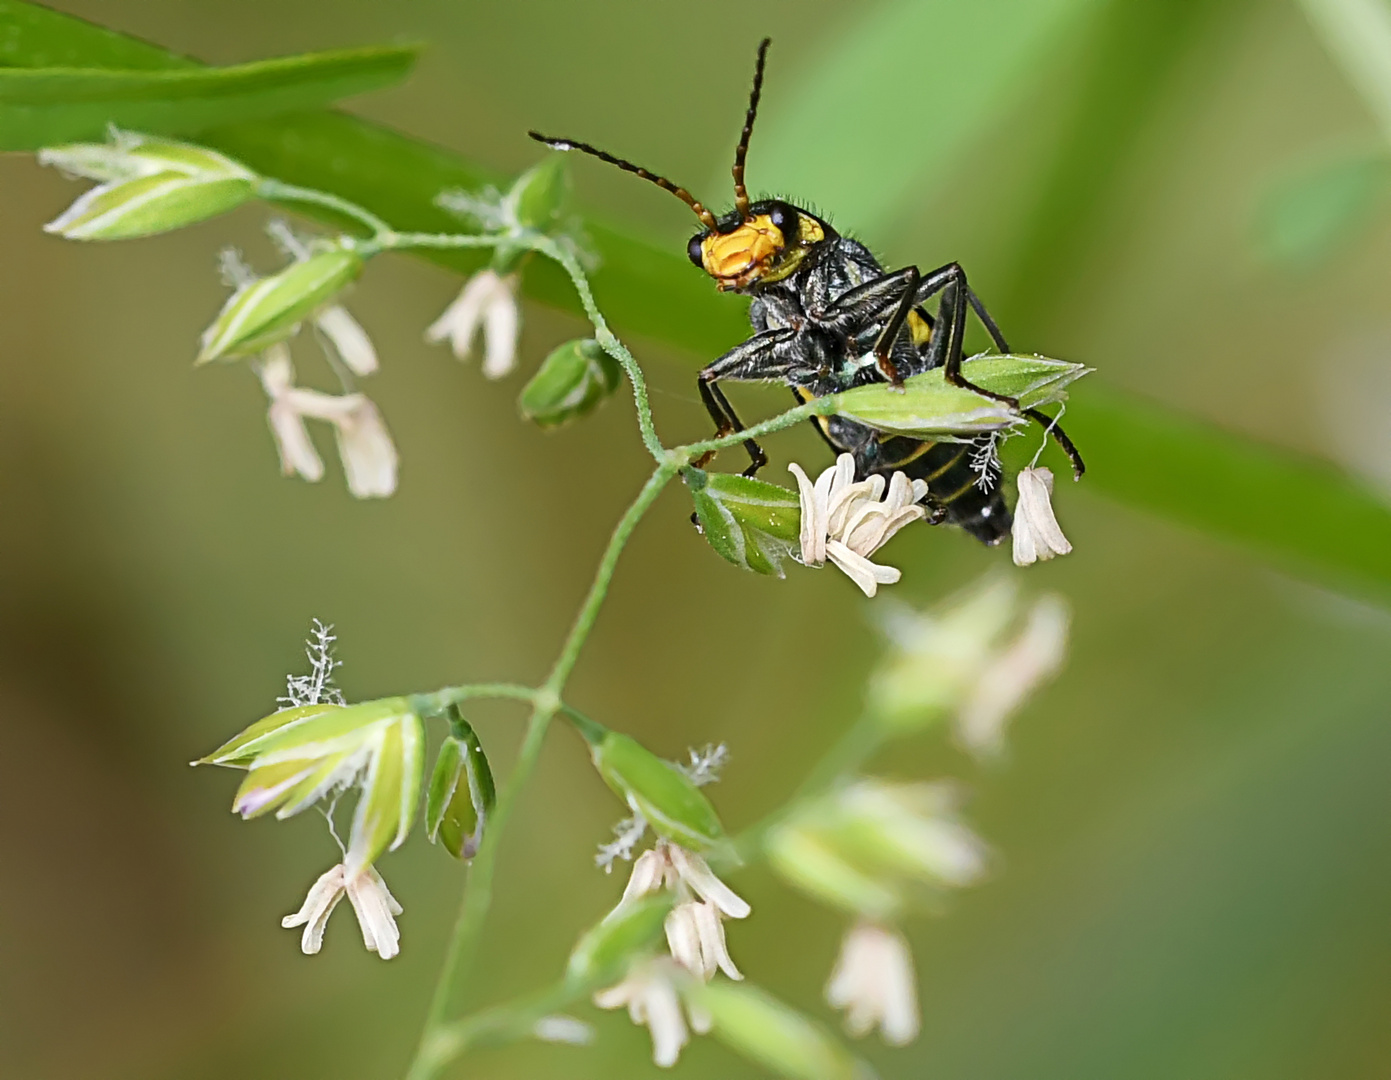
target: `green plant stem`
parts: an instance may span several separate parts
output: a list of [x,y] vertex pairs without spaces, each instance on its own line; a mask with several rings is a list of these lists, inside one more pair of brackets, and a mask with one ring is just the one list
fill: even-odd
[[517,684],[499,683],[469,684],[446,687],[430,693],[413,695],[410,700],[413,708],[419,716],[433,716],[441,714],[450,706],[467,700],[490,699],[507,699],[534,702],[537,691],[533,688]]
[[503,787],[469,874],[461,910],[440,972],[417,1053],[407,1074],[408,1080],[431,1080],[468,1042],[448,1035],[459,1026],[444,1023],[452,1001],[467,981],[491,904],[497,853],[504,830],[522,790],[535,769],[550,722],[562,706],[560,696],[601,609],[620,556],[639,521],[677,471],[673,463],[659,465],[616,526],[598,566],[594,580],[547,679],[538,690],[510,696],[529,696],[534,704],[518,759]]
[[858,770],[884,743],[883,730],[872,716],[864,715],[841,735],[798,786],[793,796],[778,808],[739,834],[733,843],[737,861],[733,864],[753,862],[758,858],[763,839],[767,833],[792,813],[800,802],[823,793],[841,778]]
[[258,182],[256,190],[258,196],[270,201],[314,204],[360,223],[372,234],[390,234],[393,230],[384,220],[358,204],[328,193],[285,183],[271,178],[263,178]]
[[551,259],[563,267],[569,276],[580,299],[585,312],[595,329],[595,339],[622,367],[632,387],[641,437],[650,454],[660,463],[666,460],[666,452],[655,430],[645,377],[632,354],[613,333],[598,308],[586,276],[574,252],[552,238],[538,235],[532,242],[533,249]]
[[526,1036],[542,1018],[571,1006],[591,992],[592,987],[568,980],[553,986],[480,1011],[466,1018],[440,1026],[436,1031],[429,1049],[430,1056],[444,1063],[471,1049]]

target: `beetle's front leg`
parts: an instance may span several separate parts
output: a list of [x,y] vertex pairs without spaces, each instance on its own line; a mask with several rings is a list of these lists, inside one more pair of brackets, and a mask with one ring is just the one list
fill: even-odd
[[[742,429],[743,425],[718,383],[720,379],[739,381],[756,381],[779,380],[790,365],[778,355],[778,347],[792,340],[797,334],[789,327],[763,332],[737,346],[699,372],[697,383],[702,402],[716,425],[716,438],[724,437]],[[754,476],[768,461],[766,454],[756,440],[748,439],[743,444],[750,457],[750,467],[743,472],[747,476]],[[702,455],[694,464],[696,468],[704,468],[717,452],[712,450]]]

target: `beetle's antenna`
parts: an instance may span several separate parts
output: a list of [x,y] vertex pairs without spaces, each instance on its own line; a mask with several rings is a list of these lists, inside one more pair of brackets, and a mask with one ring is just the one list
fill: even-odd
[[528,131],[529,136],[553,149],[563,151],[578,150],[652,182],[674,195],[689,206],[708,229],[715,229],[717,225],[714,215],[685,189],[664,178],[630,162],[612,155],[589,144],[569,139],[547,137],[535,131]]
[[733,175],[735,196],[735,209],[745,221],[749,217],[750,201],[744,181],[745,164],[749,143],[759,104],[767,51],[772,39],[764,37],[758,48],[756,66],[751,94],[741,138],[737,147],[732,171]]

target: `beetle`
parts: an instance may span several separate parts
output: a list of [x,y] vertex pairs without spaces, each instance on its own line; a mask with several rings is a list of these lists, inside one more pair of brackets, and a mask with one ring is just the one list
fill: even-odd
[[[902,386],[904,379],[941,366],[946,381],[1017,408],[1017,400],[976,387],[961,372],[967,315],[973,311],[1001,354],[1011,351],[998,326],[972,289],[960,264],[953,262],[923,274],[916,265],[888,272],[863,244],[838,232],[824,217],[784,199],[751,200],[745,184],[746,157],[761,95],[769,38],[759,44],[751,94],[733,165],[734,207],[719,218],[685,189],[666,178],[584,142],[529,132],[531,137],[556,150],[578,150],[656,184],[688,205],[702,224],[686,248],[690,260],[712,278],[721,291],[750,295],[754,335],[703,368],[696,379],[701,399],[722,437],[744,429],[719,382],[724,381],[784,382],[802,402],[873,381]],[[999,469],[994,435],[933,441],[886,433],[847,418],[831,416],[812,420],[834,452],[853,454],[857,480],[902,471],[929,484],[930,521],[958,525],[986,544],[997,544],[1010,532],[1011,516],[995,479]],[[1045,427],[1068,455],[1078,479],[1086,468],[1078,451],[1054,419],[1034,408],[1021,412]],[[745,440],[751,476],[767,463],[767,455],[754,439]],[[935,317],[923,306],[936,298]]]

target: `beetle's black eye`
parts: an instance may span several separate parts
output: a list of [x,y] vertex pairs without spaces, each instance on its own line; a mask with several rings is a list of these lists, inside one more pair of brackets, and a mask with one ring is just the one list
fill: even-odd
[[701,233],[692,237],[688,245],[687,251],[690,261],[698,267],[703,268],[703,241],[705,237],[706,233]]
[[798,213],[792,206],[781,202],[772,204],[769,213],[769,218],[772,224],[782,232],[786,240],[790,241],[796,238],[798,230]]

